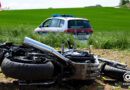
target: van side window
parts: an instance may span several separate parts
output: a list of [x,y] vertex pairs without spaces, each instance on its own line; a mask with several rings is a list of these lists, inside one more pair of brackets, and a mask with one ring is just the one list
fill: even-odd
[[52,19],[52,20],[49,27],[59,27],[60,19]]
[[62,27],[64,24],[64,20],[60,20],[60,24],[59,27]]
[[52,19],[52,20],[49,27],[62,27],[64,24],[64,20],[60,19]]

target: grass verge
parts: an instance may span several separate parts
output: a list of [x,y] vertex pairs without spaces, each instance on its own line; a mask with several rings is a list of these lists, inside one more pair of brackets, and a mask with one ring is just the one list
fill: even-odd
[[[53,33],[49,33],[46,35],[42,34],[42,35],[37,34],[33,32],[33,28],[31,27],[27,27],[25,28],[22,26],[19,27],[15,28],[7,28],[9,27],[4,28],[0,28],[0,35],[1,39],[0,37],[0,42],[3,42],[10,41],[16,44],[22,44],[24,39],[24,37],[29,37],[41,42],[45,44],[49,45],[53,47],[59,47],[62,45],[60,44],[65,44],[66,47],[67,45],[66,39],[70,39],[71,43],[74,44],[75,40],[73,36],[71,35],[61,33],[59,34]],[[129,49],[130,47],[130,41],[129,36],[130,36],[128,32],[122,32],[124,31],[117,32],[111,31],[113,32],[108,32],[102,31],[104,32],[95,32],[93,36],[94,37],[92,37],[88,40],[83,42],[79,41],[77,43],[77,47],[81,48],[85,48],[89,46],[90,45],[94,45],[95,48],[108,49]]]
[[90,38],[89,43],[90,44],[94,45],[95,48],[110,49],[129,49],[130,47],[130,38],[129,40],[130,33],[121,31],[119,32],[96,32],[92,38]]

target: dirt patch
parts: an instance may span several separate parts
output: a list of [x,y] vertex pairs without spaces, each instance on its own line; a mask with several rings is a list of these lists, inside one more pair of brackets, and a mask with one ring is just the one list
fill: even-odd
[[[10,78],[6,78],[4,74],[1,71],[0,76],[0,90],[128,90],[129,87],[128,86],[124,86],[123,87],[122,82],[118,82],[110,79],[106,79],[106,77],[101,77],[99,76],[92,84],[91,80],[90,82],[83,81],[79,81],[65,82],[60,85],[44,86],[19,86],[18,84],[18,80]],[[125,51],[114,50],[100,49],[96,49],[95,51],[94,49],[94,54],[106,59],[113,60],[125,63],[127,63],[127,64],[130,69],[130,51],[125,50]]]
[[95,51],[94,49],[94,54],[100,56],[98,57],[103,58],[116,61],[123,63],[126,63],[130,69],[130,51],[125,50],[123,51],[116,50],[104,49],[96,49]]

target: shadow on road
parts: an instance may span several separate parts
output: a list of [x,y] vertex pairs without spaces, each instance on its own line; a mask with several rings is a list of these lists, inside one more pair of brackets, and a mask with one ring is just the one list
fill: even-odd
[[100,83],[98,83],[94,81],[71,81],[63,82],[60,84],[55,84],[47,86],[39,86],[41,85],[33,86],[20,86],[18,85],[18,81],[13,81],[15,82],[5,82],[7,83],[0,82],[0,90],[104,90],[104,86],[99,84]]

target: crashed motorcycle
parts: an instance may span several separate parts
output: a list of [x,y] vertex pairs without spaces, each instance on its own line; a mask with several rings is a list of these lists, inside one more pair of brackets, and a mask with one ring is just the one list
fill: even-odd
[[32,39],[27,37],[25,37],[23,45],[14,45],[13,43],[9,42],[4,43],[0,44],[0,63],[2,71],[7,77],[11,77],[17,79],[18,79],[22,82],[26,83],[27,82],[32,82],[30,83],[42,81],[43,83],[41,84],[53,84],[51,83],[73,80],[95,80],[99,75],[104,76],[120,81],[130,81],[130,70],[126,69],[127,65],[125,64],[113,61],[100,58],[96,56],[92,53],[90,48],[89,52],[81,50],[76,49],[76,44],[74,48],[69,41],[68,39],[68,49],[64,49],[64,45],[63,44],[60,51],[58,51],[53,48],[49,46]]

